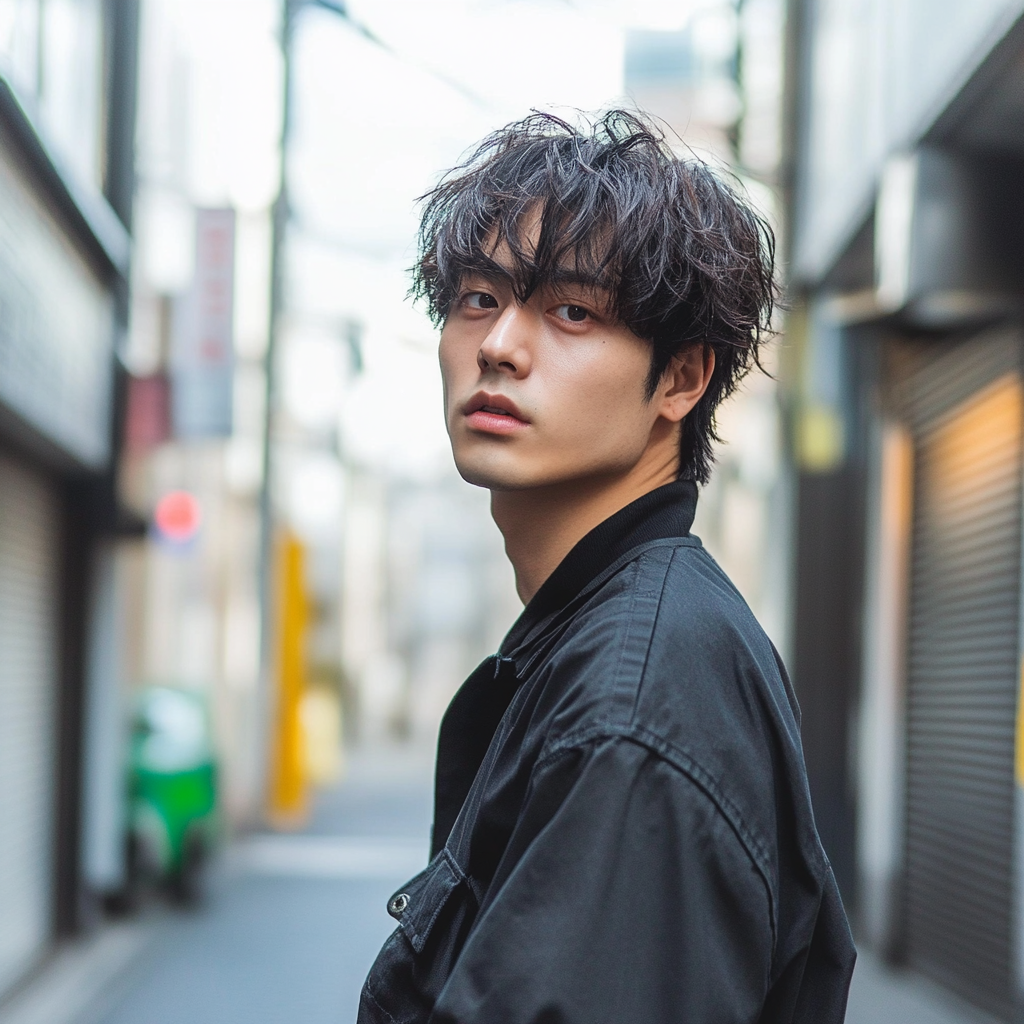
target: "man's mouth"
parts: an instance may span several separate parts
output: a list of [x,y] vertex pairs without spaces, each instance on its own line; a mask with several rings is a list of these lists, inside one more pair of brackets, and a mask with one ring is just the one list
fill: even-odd
[[467,425],[473,430],[486,433],[507,434],[527,426],[529,421],[511,400],[502,395],[495,395],[479,392],[464,405],[463,410]]

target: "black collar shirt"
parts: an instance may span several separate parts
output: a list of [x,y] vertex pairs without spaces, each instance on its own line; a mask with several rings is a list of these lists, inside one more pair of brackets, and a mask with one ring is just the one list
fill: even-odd
[[399,926],[380,952],[362,991],[358,1024],[841,1024],[856,953],[836,886],[815,830],[799,736],[797,704],[779,657],[733,585],[689,531],[696,507],[696,486],[682,481],[656,489],[609,518],[581,540],[534,596],[494,657],[485,661],[461,686],[442,722],[437,763],[432,861],[425,870],[396,891],[387,906]]

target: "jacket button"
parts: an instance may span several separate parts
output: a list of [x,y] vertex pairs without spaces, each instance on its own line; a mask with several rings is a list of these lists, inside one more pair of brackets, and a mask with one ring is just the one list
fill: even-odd
[[409,896],[404,893],[400,893],[390,900],[387,908],[390,915],[397,918],[401,916],[407,908],[409,904]]

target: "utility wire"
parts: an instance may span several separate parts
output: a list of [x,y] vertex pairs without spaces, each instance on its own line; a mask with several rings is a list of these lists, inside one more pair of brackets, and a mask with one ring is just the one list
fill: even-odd
[[486,110],[495,110],[495,105],[459,80],[451,77],[415,57],[401,53],[362,22],[354,17],[343,0],[292,0],[299,6],[306,6],[325,10],[341,18],[358,34],[400,62],[406,64],[431,77],[457,92],[475,105]]

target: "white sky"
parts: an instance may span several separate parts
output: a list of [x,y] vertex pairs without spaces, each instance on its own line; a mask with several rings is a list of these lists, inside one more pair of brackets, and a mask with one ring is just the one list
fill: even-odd
[[293,395],[307,394],[310,410],[338,393],[323,335],[325,327],[351,317],[364,323],[365,372],[341,394],[344,441],[350,455],[401,474],[431,475],[451,465],[442,416],[435,330],[405,299],[416,225],[415,199],[489,131],[536,108],[600,108],[616,101],[622,94],[623,33],[625,26],[680,29],[693,9],[718,0],[349,0],[350,12],[395,52],[384,52],[335,15],[309,8],[300,17],[294,48],[295,102],[290,174],[295,223],[289,257],[290,306],[296,315],[293,338],[304,353],[292,371]]

